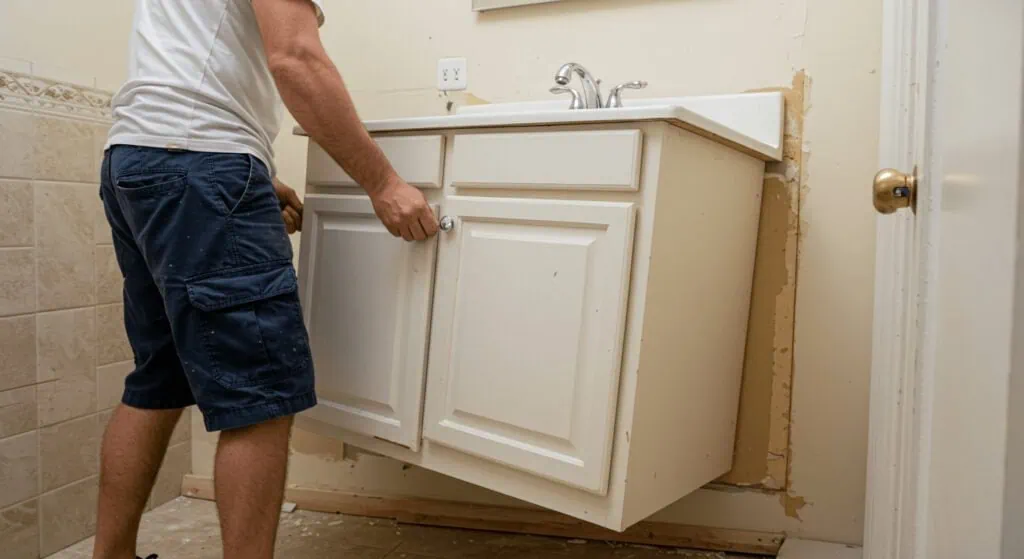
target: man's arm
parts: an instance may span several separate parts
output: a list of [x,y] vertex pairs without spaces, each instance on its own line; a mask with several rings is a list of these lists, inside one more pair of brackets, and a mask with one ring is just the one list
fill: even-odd
[[285,104],[300,125],[371,197],[377,215],[392,234],[408,240],[422,240],[437,233],[437,222],[423,194],[403,181],[397,174],[381,150],[370,137],[358,116],[351,98],[337,69],[328,56],[321,42],[315,8],[310,0],[251,0],[259,23],[269,66]]

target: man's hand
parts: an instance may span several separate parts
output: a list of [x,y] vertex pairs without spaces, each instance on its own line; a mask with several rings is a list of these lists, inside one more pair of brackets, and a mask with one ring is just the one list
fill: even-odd
[[292,234],[302,229],[302,221],[303,205],[295,190],[274,177],[273,183],[282,211],[282,217],[286,225],[288,234]]
[[409,241],[422,241],[436,234],[438,230],[437,221],[423,194],[395,175],[389,182],[371,194],[374,210],[379,218],[391,234]]

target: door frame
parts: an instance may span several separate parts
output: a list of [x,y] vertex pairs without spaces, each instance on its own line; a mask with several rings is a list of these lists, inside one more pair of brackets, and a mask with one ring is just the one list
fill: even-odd
[[927,512],[920,505],[923,494],[921,468],[928,468],[923,458],[922,434],[928,411],[923,409],[922,386],[935,373],[931,362],[923,358],[935,340],[934,327],[928,316],[928,288],[936,271],[927,248],[933,231],[932,192],[927,186],[930,168],[928,137],[931,113],[928,96],[934,81],[934,0],[883,0],[879,168],[890,167],[908,172],[917,168],[918,186],[916,214],[908,211],[878,218],[876,232],[876,264],[873,351],[871,377],[864,547],[865,559],[908,559],[920,556],[919,527]]
[[[970,64],[981,70],[967,80],[987,73],[1020,72],[1021,51],[984,59],[977,52],[997,52],[997,37],[1007,37],[1003,22],[1013,21],[1010,49],[1024,48],[1024,21],[1017,10],[975,10],[960,0],[884,0],[880,147],[880,165],[908,172],[917,167],[917,214],[906,211],[877,220],[875,325],[871,388],[864,552],[865,559],[925,559],[929,555],[962,556],[965,549],[1000,549],[1003,557],[1019,557],[1024,541],[1018,527],[1024,514],[1024,484],[1016,474],[1024,454],[1022,410],[1024,406],[1024,260],[1021,256],[1022,190],[1021,128],[1020,120],[1022,75],[1010,76],[1017,90],[990,102],[977,95],[965,95],[964,77],[954,73]],[[956,245],[960,238],[945,237],[960,252],[940,251],[941,236],[969,231],[968,225],[1002,237],[986,236],[985,241],[1004,250],[1003,257],[1016,259],[984,280],[999,285],[1010,315],[974,320],[1004,328],[1007,317],[1010,330],[1005,348],[1008,370],[984,369],[973,379],[969,370],[951,370],[938,360],[944,349],[960,342],[955,328],[940,330],[959,318],[956,309],[972,303],[970,289],[986,285],[938,275],[941,268],[947,273],[960,262],[939,262],[979,248]],[[957,134],[964,134],[982,150],[1006,147],[999,157],[1017,156],[1004,167],[986,170],[987,160],[964,164],[978,154],[957,152],[966,144]],[[1013,216],[993,215],[994,219],[1010,220],[993,229],[980,222],[965,224],[965,219],[978,219],[979,203],[991,209],[993,202],[1013,204]],[[955,473],[945,462],[973,437],[984,437],[985,459],[973,459],[968,448]],[[963,130],[951,128],[961,109],[969,119],[986,112],[994,118]],[[976,388],[962,399],[955,395],[959,383]],[[992,350],[968,339],[964,351]],[[987,313],[1002,305],[981,297]],[[978,531],[999,521],[998,530]],[[999,484],[983,483],[994,476],[1001,477]],[[986,413],[996,404],[1000,413]],[[1000,541],[988,541],[998,532]],[[959,503],[956,496],[971,497]],[[963,190],[968,182],[975,190]],[[1016,6],[1008,2],[995,7]]]

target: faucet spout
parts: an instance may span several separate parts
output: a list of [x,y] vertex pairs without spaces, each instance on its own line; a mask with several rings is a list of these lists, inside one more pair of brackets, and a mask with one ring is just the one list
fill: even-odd
[[578,63],[571,62],[562,66],[557,72],[555,76],[555,80],[557,84],[564,86],[569,84],[572,78],[573,73],[577,74],[580,78],[582,82],[586,108],[597,109],[604,107],[600,90],[600,80],[595,78],[588,70]]

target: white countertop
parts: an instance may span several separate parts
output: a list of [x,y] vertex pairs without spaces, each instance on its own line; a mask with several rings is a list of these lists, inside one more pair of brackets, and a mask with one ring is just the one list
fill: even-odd
[[[754,93],[731,95],[664,99],[628,100],[629,106],[617,109],[567,110],[562,103],[548,101],[531,103],[517,103],[463,107],[454,115],[371,120],[364,123],[370,133],[394,133],[412,131],[433,131],[520,126],[543,126],[660,121],[669,123],[740,149],[764,160],[780,160],[782,156],[783,99],[781,93]],[[301,129],[296,128],[295,134],[305,135]]]

